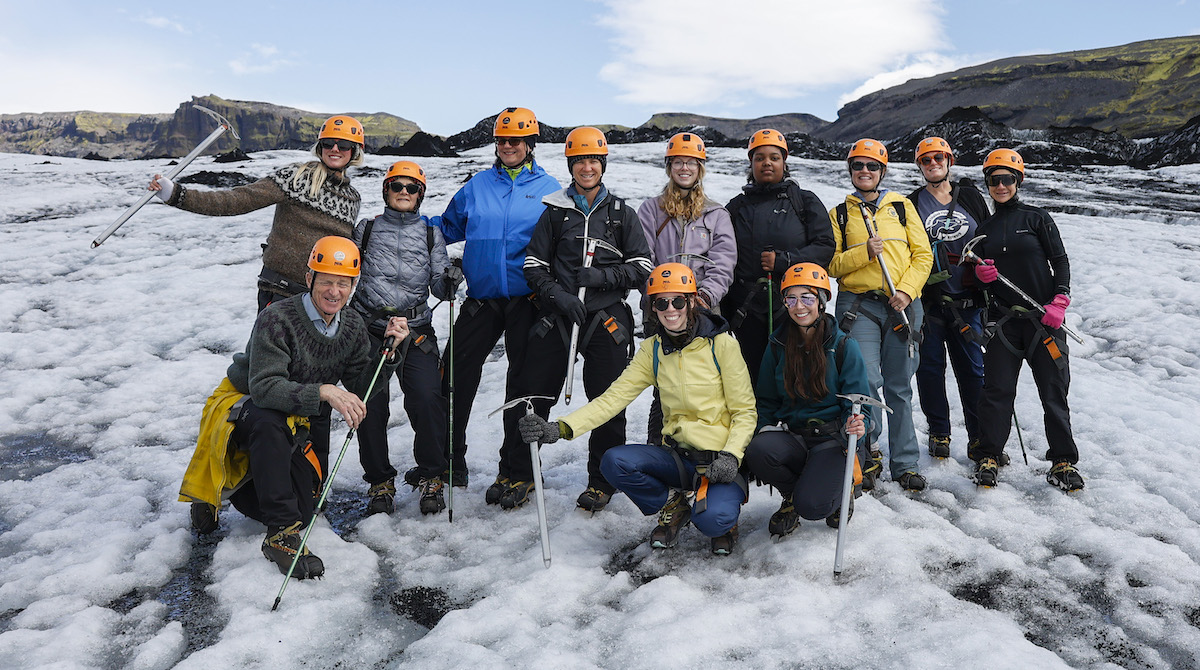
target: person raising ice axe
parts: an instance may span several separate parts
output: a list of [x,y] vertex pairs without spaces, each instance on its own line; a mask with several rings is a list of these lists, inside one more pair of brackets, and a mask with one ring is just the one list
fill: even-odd
[[[878,140],[862,139],[852,145],[846,160],[853,191],[829,213],[835,239],[835,251],[828,274],[838,278],[839,292],[836,303],[836,314],[840,327],[858,342],[865,361],[872,394],[882,387],[882,399],[895,412],[888,420],[890,475],[905,491],[924,491],[927,482],[918,469],[919,451],[912,419],[912,379],[918,364],[915,348],[924,313],[919,298],[933,263],[929,239],[914,207],[905,196],[880,187],[888,166],[888,151]],[[872,422],[868,441],[875,446],[881,433],[882,417],[873,408],[868,408]],[[876,466],[870,464],[864,488],[873,488]]]

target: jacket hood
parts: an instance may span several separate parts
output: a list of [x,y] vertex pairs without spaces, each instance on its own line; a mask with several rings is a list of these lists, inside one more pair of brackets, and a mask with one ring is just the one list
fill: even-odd
[[[578,210],[572,196],[577,194],[572,185],[549,194],[542,198],[542,202],[547,205],[568,209]],[[601,205],[609,196],[607,189],[602,186],[600,197],[593,206],[593,211]]]
[[664,353],[669,353],[684,348],[697,338],[705,338],[712,339],[721,333],[730,331],[729,322],[723,317],[705,310],[698,310],[697,315],[697,320],[694,331],[690,334],[685,342],[678,346],[668,334],[656,323],[656,331],[659,337]]
[[[821,317],[828,325],[827,330],[828,334],[824,343],[824,347],[830,347],[836,344],[840,331],[833,315],[827,313]],[[785,347],[786,341],[786,331],[791,323],[790,318],[785,321],[771,333],[770,338],[771,342]]]

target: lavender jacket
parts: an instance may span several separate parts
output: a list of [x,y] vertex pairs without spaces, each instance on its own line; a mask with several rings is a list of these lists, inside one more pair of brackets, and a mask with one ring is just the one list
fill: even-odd
[[[709,305],[716,306],[725,295],[732,281],[734,267],[737,257],[736,244],[731,219],[724,207],[712,200],[707,200],[700,219],[683,224],[677,219],[668,220],[660,204],[660,197],[644,200],[637,211],[651,251],[651,260],[656,266],[668,262],[680,262],[690,267],[695,274],[698,288]],[[710,262],[686,254],[703,254]]]

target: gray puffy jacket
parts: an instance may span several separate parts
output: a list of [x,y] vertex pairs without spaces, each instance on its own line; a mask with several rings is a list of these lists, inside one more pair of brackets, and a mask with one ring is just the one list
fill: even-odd
[[[408,317],[410,327],[419,327],[431,323],[432,314],[426,302],[430,293],[440,299],[449,299],[451,287],[445,276],[449,262],[443,237],[438,227],[430,225],[428,219],[415,212],[400,212],[385,207],[384,213],[375,218],[365,250],[361,278],[352,303],[374,332],[382,332],[384,318],[378,311],[389,306],[402,311],[412,310]],[[353,239],[361,247],[366,226],[370,219],[363,219],[355,227]]]

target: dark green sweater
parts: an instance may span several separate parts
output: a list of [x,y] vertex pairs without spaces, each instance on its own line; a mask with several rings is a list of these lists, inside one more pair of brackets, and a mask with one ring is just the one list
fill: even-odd
[[[363,398],[379,360],[369,342],[366,327],[357,313],[351,309],[342,309],[340,326],[335,336],[330,338],[319,333],[302,305],[302,294],[272,303],[259,314],[244,352],[235,354],[226,374],[237,391],[249,394],[257,406],[300,416],[315,416],[320,410],[320,384],[336,384],[340,381],[346,389]],[[385,382],[394,371],[397,365],[386,365],[380,375]]]

